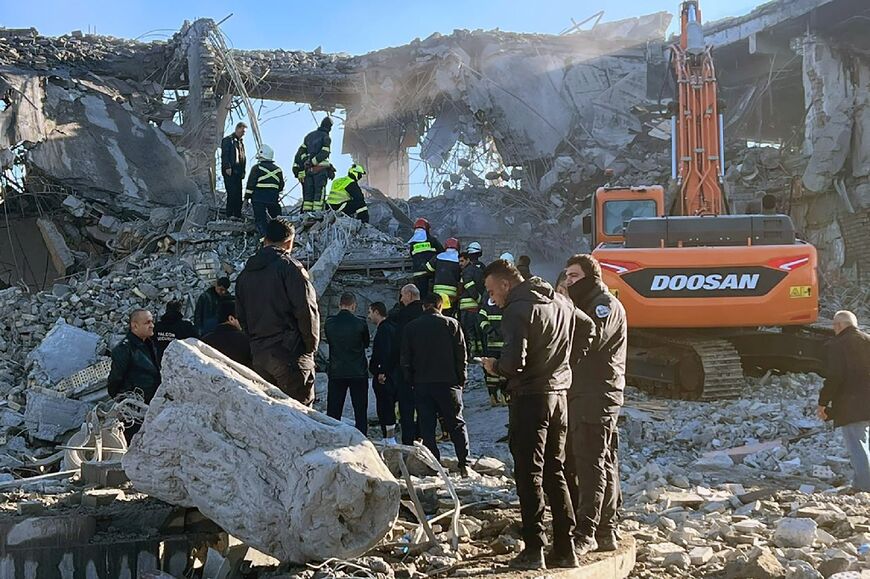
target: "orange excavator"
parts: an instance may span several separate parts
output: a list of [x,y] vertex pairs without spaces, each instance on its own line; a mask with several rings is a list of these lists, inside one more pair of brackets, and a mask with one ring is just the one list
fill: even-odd
[[745,383],[744,373],[822,371],[825,334],[811,326],[818,318],[817,252],[813,246],[796,238],[794,226],[788,215],[731,215],[724,189],[724,137],[711,47],[705,45],[698,0],[687,0],[681,3],[681,33],[671,52],[676,87],[672,110],[672,180],[668,196],[661,186],[599,188],[594,195],[590,213],[584,220],[584,230],[593,236],[593,254],[601,264],[605,282],[626,308],[630,340],[627,376],[630,383],[664,396],[705,400],[738,396]]

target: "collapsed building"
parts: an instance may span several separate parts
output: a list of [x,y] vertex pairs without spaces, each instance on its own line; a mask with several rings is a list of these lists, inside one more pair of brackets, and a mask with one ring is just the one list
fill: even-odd
[[[147,43],[79,33],[49,39],[32,30],[0,30],[0,161],[3,214],[0,241],[0,379],[3,471],[35,473],[59,460],[57,448],[103,394],[92,383],[72,384],[69,379],[105,362],[105,346],[120,337],[126,312],[139,305],[157,309],[170,298],[190,301],[221,273],[236,274],[255,245],[247,225],[218,221],[221,196],[214,159],[229,113],[250,98],[303,103],[318,111],[346,110],[343,151],[368,167],[371,192],[372,226],[299,219],[299,254],[312,271],[323,312],[335,311],[339,294],[349,288],[366,304],[379,299],[390,304],[410,273],[403,253],[410,217],[429,216],[438,235],[480,239],[489,257],[506,250],[534,255],[538,262],[557,261],[583,247],[580,222],[594,188],[606,184],[667,184],[671,167],[667,105],[672,89],[665,36],[671,16],[661,13],[593,26],[560,36],[462,30],[359,56],[283,50],[228,50],[214,21],[186,22],[168,41]],[[865,134],[870,136],[870,48],[863,24],[870,11],[860,0],[779,0],[740,17],[706,25],[707,41],[713,44],[726,114],[726,189],[735,212],[757,211],[761,195],[773,192],[805,238],[819,247],[827,291],[838,289],[836,307],[866,307],[867,292],[859,283],[870,275],[870,171]],[[629,462],[630,504],[643,536],[656,545],[641,562],[652,577],[699,564],[718,571],[732,561],[700,552],[694,526],[682,527],[704,507],[717,517],[701,531],[718,533],[723,545],[753,543],[767,528],[724,528],[752,511],[763,511],[771,528],[781,520],[781,505],[728,486],[704,497],[684,496],[687,485],[705,482],[691,471],[696,446],[717,450],[723,443],[691,438],[697,413],[633,428],[635,448]],[[463,495],[475,497],[463,537],[505,556],[517,547],[508,532],[509,516],[486,514],[487,504],[507,509],[516,498],[498,462]],[[842,513],[825,543],[867,533],[869,520],[842,521],[860,516],[860,503],[830,500]],[[799,457],[816,459],[819,453],[803,447],[788,452],[765,449],[743,483]],[[803,436],[808,431],[798,412],[787,425],[744,433],[726,443],[736,445],[769,436]],[[418,146],[433,197],[409,198],[409,156]],[[71,334],[80,340],[75,363],[61,368],[44,363],[57,341]],[[644,466],[651,457],[665,464],[674,422],[683,438],[677,467]],[[44,479],[23,485],[27,492],[67,495],[71,489]],[[424,528],[400,521],[390,536],[399,542],[405,531],[418,538]],[[429,552],[428,571],[451,567],[453,561]],[[772,403],[766,399],[739,408],[746,420]],[[197,533],[188,513],[172,512],[184,522],[168,530]],[[680,506],[674,518],[653,516],[648,507],[667,509]],[[831,447],[826,458],[838,476],[843,461]],[[431,484],[426,498],[436,506],[447,498]],[[783,506],[807,498],[784,493]],[[808,393],[802,381],[791,402]],[[87,491],[80,502],[103,500]],[[821,488],[830,479],[825,471],[815,484]],[[722,418],[721,432],[730,432],[730,419]],[[146,505],[166,517],[163,506]],[[722,402],[720,416],[733,410]]]

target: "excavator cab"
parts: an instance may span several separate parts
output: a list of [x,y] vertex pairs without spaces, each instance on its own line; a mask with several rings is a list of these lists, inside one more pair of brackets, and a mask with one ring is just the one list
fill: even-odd
[[601,187],[596,191],[591,204],[591,210],[583,219],[583,234],[591,236],[592,247],[605,243],[623,243],[625,227],[631,219],[659,217],[664,216],[664,192],[661,186],[638,187]]

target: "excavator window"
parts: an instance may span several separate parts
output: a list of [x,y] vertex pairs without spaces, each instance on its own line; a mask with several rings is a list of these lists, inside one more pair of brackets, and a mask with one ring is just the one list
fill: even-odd
[[634,218],[655,217],[657,216],[656,200],[644,199],[642,200],[618,200],[608,201],[603,204],[604,222],[604,232],[608,235],[622,235],[624,226],[627,222]]

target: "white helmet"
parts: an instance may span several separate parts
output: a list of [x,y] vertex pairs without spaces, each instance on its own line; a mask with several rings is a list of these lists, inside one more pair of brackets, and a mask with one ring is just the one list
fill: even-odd
[[508,252],[502,253],[499,258],[499,259],[504,260],[512,264],[514,263],[514,257],[511,253]]
[[269,145],[263,144],[259,149],[256,156],[259,159],[271,161],[274,159],[274,151]]
[[465,252],[469,254],[478,254],[482,253],[482,249],[480,243],[475,241],[468,244],[466,248]]

